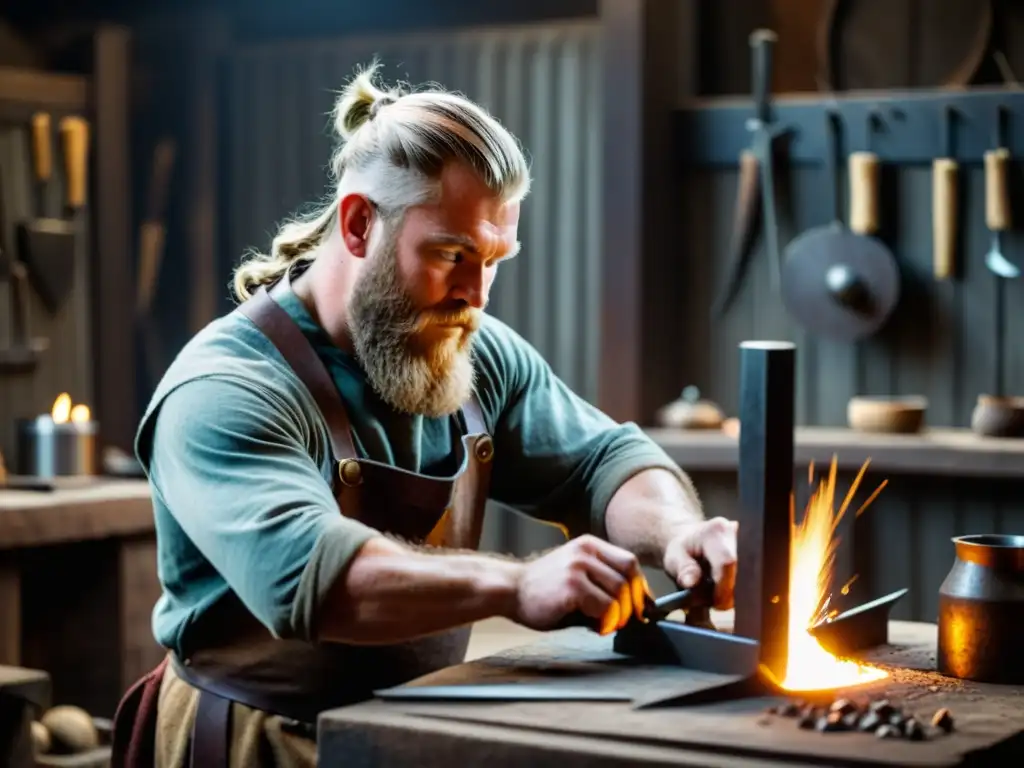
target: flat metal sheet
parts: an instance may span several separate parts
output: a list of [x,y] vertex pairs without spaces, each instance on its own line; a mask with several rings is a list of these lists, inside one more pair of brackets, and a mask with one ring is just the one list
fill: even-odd
[[502,701],[511,702],[534,701],[582,701],[631,702],[634,698],[627,693],[602,689],[509,683],[501,684],[422,686],[400,686],[374,692],[377,698],[394,701]]
[[614,648],[617,652],[634,656],[650,663],[674,664],[686,668],[718,675],[735,675],[743,677],[753,675],[756,671],[760,662],[760,644],[755,640],[726,633],[687,625],[672,621],[662,621],[655,624],[628,625],[618,632],[615,639]]

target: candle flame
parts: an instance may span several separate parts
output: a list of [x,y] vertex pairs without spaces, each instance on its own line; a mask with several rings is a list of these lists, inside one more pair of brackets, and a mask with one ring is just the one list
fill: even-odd
[[87,405],[81,404],[73,405],[71,397],[69,393],[63,392],[55,400],[51,409],[51,418],[55,424],[64,424],[70,421],[74,423],[88,423],[91,419],[91,410]]
[[54,422],[58,424],[63,424],[68,421],[72,407],[72,401],[70,395],[65,392],[59,395],[55,400],[51,409],[51,416]]

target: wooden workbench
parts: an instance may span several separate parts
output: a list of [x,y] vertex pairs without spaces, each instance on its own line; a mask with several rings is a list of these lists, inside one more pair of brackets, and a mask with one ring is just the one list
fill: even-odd
[[[888,679],[871,687],[872,696],[886,696],[927,722],[938,708],[948,707],[956,719],[956,731],[921,742],[881,740],[864,733],[822,733],[799,729],[794,719],[767,716],[764,709],[775,700],[763,697],[654,709],[637,709],[630,703],[567,702],[469,703],[385,702],[378,700],[323,713],[319,726],[319,765],[323,768],[378,765],[403,766],[486,765],[490,768],[505,766],[603,766],[674,765],[711,766],[854,765],[865,766],[948,766],[965,764],[970,753],[994,760],[996,746],[1024,733],[1024,688],[970,684],[945,678],[934,672],[935,625],[891,622],[890,646],[875,650],[871,658],[878,663],[899,665]],[[629,664],[611,651],[611,641],[579,629],[553,633],[534,643],[433,674],[413,684],[457,684],[479,682],[513,682],[627,691],[640,700],[686,688],[698,676],[683,669]]]
[[78,704],[97,716],[110,717],[123,690],[161,660],[163,652],[152,637],[151,612],[160,591],[156,568],[154,521],[147,482],[95,478],[61,480],[54,491],[24,491],[0,490],[0,664],[45,670],[52,678],[54,704]]

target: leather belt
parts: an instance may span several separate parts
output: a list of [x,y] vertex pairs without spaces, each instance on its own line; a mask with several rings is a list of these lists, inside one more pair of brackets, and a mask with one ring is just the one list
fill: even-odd
[[172,654],[171,660],[175,673],[186,683],[199,691],[198,707],[192,729],[190,759],[191,768],[228,768],[231,749],[232,727],[232,704],[236,702],[255,709],[285,718],[293,730],[307,738],[316,739],[316,723],[303,719],[297,719],[281,711],[281,707],[270,697],[255,696],[251,691],[236,690],[230,681],[218,680],[197,673]]

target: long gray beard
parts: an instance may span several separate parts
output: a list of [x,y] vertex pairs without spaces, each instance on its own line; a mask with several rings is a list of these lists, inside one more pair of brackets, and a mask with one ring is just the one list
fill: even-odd
[[460,340],[458,344],[449,342],[429,350],[417,351],[415,341],[419,315],[400,283],[397,267],[397,232],[387,231],[379,252],[371,255],[353,292],[349,309],[349,329],[356,355],[364,369],[371,387],[382,400],[398,411],[432,417],[449,415],[460,409],[471,397],[475,376],[471,350],[472,336]]

